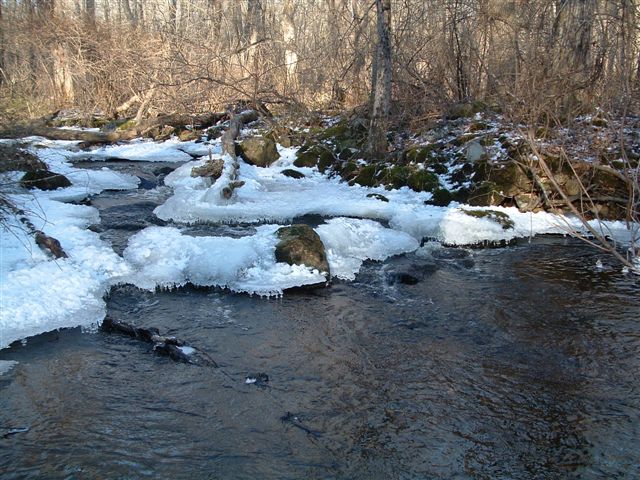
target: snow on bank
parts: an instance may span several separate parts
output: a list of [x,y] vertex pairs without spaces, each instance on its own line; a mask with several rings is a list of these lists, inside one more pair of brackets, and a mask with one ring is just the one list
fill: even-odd
[[91,325],[102,320],[105,314],[105,304],[102,298],[114,277],[119,277],[128,273],[128,266],[97,234],[87,230],[87,226],[99,221],[97,210],[91,207],[61,203],[42,196],[18,195],[10,197],[19,208],[23,209],[34,226],[60,241],[61,245],[69,257],[55,260],[47,256],[14,218],[0,227],[0,238],[2,246],[0,262],[0,348],[4,348],[14,341],[58,328]]
[[77,158],[85,158],[93,160],[120,159],[134,161],[157,162],[185,162],[197,157],[208,155],[209,151],[216,154],[221,152],[220,141],[210,143],[192,141],[182,142],[175,137],[162,142],[155,142],[149,139],[137,139],[125,144],[104,146],[87,152],[77,152],[73,155]]
[[[313,214],[328,217],[356,217],[388,222],[391,228],[409,234],[418,241],[428,237],[450,245],[463,245],[505,241],[541,234],[556,233],[565,234],[583,229],[578,220],[543,212],[535,213],[523,213],[514,208],[492,207],[488,208],[453,205],[449,207],[438,207],[424,204],[431,197],[430,193],[412,191],[406,187],[398,190],[387,191],[381,188],[369,188],[356,185],[350,186],[336,178],[328,178],[312,168],[297,168],[307,177],[295,180],[281,174],[282,169],[290,168],[295,156],[290,149],[281,149],[282,158],[269,168],[260,168],[240,162],[239,179],[245,182],[244,186],[236,190],[231,200],[222,199],[219,193],[225,181],[220,179],[212,185],[209,179],[190,177],[192,167],[201,165],[203,161],[186,163],[166,177],[165,183],[174,189],[174,195],[154,211],[160,219],[188,223],[207,222],[246,223],[275,222],[284,223],[301,216]],[[605,222],[604,227],[620,240],[629,239],[626,227],[619,222]],[[485,210],[501,212],[513,225],[507,229],[492,215],[482,216],[473,214]],[[372,195],[383,195],[389,202],[381,200]]]
[[76,168],[69,162],[78,154],[68,149],[75,147],[78,142],[62,141],[53,141],[37,138],[32,138],[33,144],[29,150],[47,164],[49,170],[63,175],[69,179],[72,185],[66,188],[50,191],[38,192],[38,196],[61,201],[78,201],[106,190],[123,190],[136,189],[140,181],[138,177],[113,171],[107,168],[95,170]]
[[[307,176],[301,179],[294,179],[281,174],[282,169],[290,168],[291,157],[287,157],[268,168],[255,167],[240,161],[239,179],[245,182],[244,186],[235,190],[233,199],[222,199],[218,193],[224,181],[219,180],[212,186],[208,179],[190,177],[191,169],[201,162],[190,162],[180,167],[165,178],[165,184],[174,189],[174,195],[154,211],[160,219],[190,223],[204,221],[233,223],[238,222],[258,223],[263,222],[287,222],[296,217],[313,214],[331,217],[340,216],[386,219],[391,217],[395,208],[405,205],[421,204],[431,197],[431,193],[416,193],[406,188],[388,192],[383,189],[348,185],[337,178],[329,178],[310,168],[297,168]],[[387,203],[367,196],[372,193],[384,194],[391,202]]]

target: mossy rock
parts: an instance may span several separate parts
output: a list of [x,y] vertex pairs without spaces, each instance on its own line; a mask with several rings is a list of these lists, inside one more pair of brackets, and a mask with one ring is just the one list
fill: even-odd
[[434,173],[429,172],[425,170],[417,171],[410,174],[407,180],[407,185],[413,190],[417,192],[426,191],[432,192],[439,187],[439,183],[438,178]]
[[30,189],[36,188],[42,190],[55,190],[59,188],[65,188],[71,186],[71,182],[63,175],[52,172],[48,170],[35,170],[26,173],[21,179],[20,182],[21,186]]
[[442,175],[447,173],[448,171],[448,167],[441,163],[432,163],[428,168],[436,174]]
[[474,206],[493,206],[500,205],[505,199],[505,197],[494,183],[489,181],[484,181],[475,187],[469,194],[468,204]]
[[358,166],[355,162],[351,161],[344,164],[340,167],[339,172],[340,175],[343,180],[352,180],[358,172]]
[[468,132],[472,133],[486,130],[490,128],[490,126],[483,122],[477,121],[471,123],[468,128]]
[[433,191],[433,196],[427,203],[437,206],[444,207],[448,206],[454,199],[453,194],[448,190],[441,188],[439,188]]
[[606,119],[600,117],[596,117],[591,120],[591,125],[596,126],[594,127],[604,128],[608,127],[608,123]]
[[320,155],[318,160],[317,167],[320,172],[324,173],[332,167],[335,161],[334,157],[333,157],[332,153],[326,150],[323,150]]
[[389,168],[384,175],[384,182],[387,188],[393,189],[397,189],[408,185],[409,179],[413,171],[411,168],[404,166],[394,166]]
[[513,229],[515,225],[513,221],[508,215],[503,212],[492,210],[472,210],[460,209],[463,213],[474,218],[487,219],[495,222],[502,226],[503,230]]
[[528,176],[519,166],[516,162],[512,161],[502,166],[497,166],[491,169],[489,174],[488,179],[495,184],[495,188],[505,196],[510,197],[524,191],[530,191],[532,188],[532,181]]
[[207,140],[210,141],[220,138],[223,134],[227,127],[222,125],[217,125],[207,129],[206,132]]
[[327,140],[331,139],[340,138],[344,138],[350,135],[351,131],[348,122],[344,121],[340,121],[334,125],[323,130],[318,136],[319,139]]
[[317,165],[319,157],[319,152],[313,148],[304,151],[300,150],[297,154],[297,158],[294,162],[295,167],[307,167],[311,168]]
[[354,157],[354,149],[350,148],[344,148],[339,152],[338,157],[339,159],[344,160],[349,160]]
[[453,196],[453,200],[460,203],[468,203],[468,201],[470,194],[469,189],[465,187],[464,187],[452,192],[451,192]]
[[484,102],[480,101],[475,101],[471,103],[459,103],[452,106],[449,109],[446,116],[450,119],[467,118],[472,116],[476,114],[487,110],[487,106]]
[[490,147],[494,145],[495,141],[495,137],[492,135],[487,135],[480,138],[480,144],[485,147]]
[[403,156],[404,160],[409,163],[423,163],[430,159],[432,155],[433,150],[434,146],[415,146],[408,149],[404,151]]
[[283,227],[277,230],[276,234],[279,240],[275,249],[275,257],[277,262],[282,262],[291,265],[304,265],[316,269],[320,272],[325,272],[329,280],[330,271],[327,259],[324,245],[318,234],[308,225],[300,224],[296,224],[288,227]]
[[457,170],[450,175],[450,181],[453,183],[461,184],[466,182],[470,180],[471,173],[468,172],[463,168]]
[[318,133],[316,138],[320,141],[331,144],[334,151],[337,155],[347,149],[353,149],[360,150],[366,139],[366,130],[364,130],[358,125],[352,125],[345,121],[341,121],[334,125],[329,127]]
[[[367,165],[361,168],[355,177],[349,184],[358,184],[362,186],[368,187],[372,187],[378,184],[377,178],[378,170],[378,166],[374,164],[370,164],[372,165]],[[344,169],[341,175],[344,175]]]
[[202,165],[198,167],[193,167],[191,171],[191,177],[203,177],[210,178],[214,181],[221,177],[224,167],[224,161],[221,159],[211,159],[213,160],[208,160]]
[[196,130],[188,130],[186,129],[181,131],[178,135],[179,140],[183,142],[192,141],[200,139],[202,133]]
[[154,140],[157,141],[164,141],[168,139],[174,134],[176,130],[173,126],[166,125],[157,131],[159,132],[154,136]]
[[254,165],[260,167],[268,167],[280,158],[275,142],[273,139],[266,137],[255,136],[243,140],[239,145],[240,153],[245,161],[251,165]]
[[124,131],[129,130],[135,128],[136,124],[136,123],[135,119],[128,119],[119,124],[116,129],[119,131]]
[[309,168],[317,166],[321,159],[326,169],[326,165],[333,163],[334,158],[331,152],[325,147],[317,144],[315,145],[308,145],[302,148],[298,151],[296,160],[294,162],[295,167],[309,167]]
[[29,152],[13,144],[0,144],[0,172],[17,171],[28,171],[47,170],[47,165],[36,156]]
[[296,170],[290,169],[285,169],[280,172],[281,174],[290,178],[298,179],[305,178],[305,176],[303,173]]
[[374,198],[383,202],[387,202],[388,203],[389,201],[387,197],[381,194],[377,193],[370,193],[366,195],[369,198]]

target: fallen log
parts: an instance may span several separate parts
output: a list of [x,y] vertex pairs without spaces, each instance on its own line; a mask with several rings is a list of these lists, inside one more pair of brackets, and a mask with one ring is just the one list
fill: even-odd
[[116,333],[128,336],[146,343],[153,343],[153,351],[158,354],[166,356],[175,361],[196,365],[218,368],[216,362],[206,353],[194,347],[189,346],[175,337],[160,335],[158,328],[148,328],[136,327],[130,324],[107,317],[104,320],[101,327],[102,331],[109,333]]
[[207,128],[228,117],[228,112],[212,112],[199,115],[191,115],[173,114],[160,116],[143,120],[124,130],[119,131],[101,132],[58,128],[47,125],[49,118],[36,120],[26,125],[16,125],[0,131],[0,138],[9,138],[13,139],[31,136],[41,136],[53,140],[67,140],[84,142],[86,145],[112,143],[125,140],[130,140],[136,137],[146,135],[156,129],[160,130],[167,126],[179,129],[190,127],[199,128]]

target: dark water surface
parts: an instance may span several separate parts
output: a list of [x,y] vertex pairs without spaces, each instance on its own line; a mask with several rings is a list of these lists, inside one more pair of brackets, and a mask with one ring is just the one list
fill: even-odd
[[[219,369],[183,364],[155,355],[146,344],[119,335],[73,329],[39,336],[0,352],[0,359],[20,362],[11,372],[0,377],[0,428],[29,427],[28,431],[0,437],[0,479],[114,478],[211,479],[223,478],[460,479],[581,479],[640,478],[640,278],[621,274],[613,264],[596,270],[597,253],[571,239],[545,238],[500,249],[471,250],[437,249],[422,258],[413,256],[366,264],[354,283],[337,283],[327,290],[288,293],[282,299],[265,299],[215,290],[187,288],[150,294],[127,286],[114,288],[108,300],[109,316],[141,326],[153,326],[207,352],[219,363]],[[245,384],[245,376],[262,372],[270,377],[266,386]],[[409,271],[421,280],[413,286],[397,282],[398,274]],[[106,195],[101,199],[103,212],[118,205]],[[115,228],[105,213],[103,231]]]

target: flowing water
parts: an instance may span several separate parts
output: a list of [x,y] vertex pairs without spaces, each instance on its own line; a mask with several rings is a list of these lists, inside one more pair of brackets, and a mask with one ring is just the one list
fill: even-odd
[[[497,249],[433,249],[379,263],[366,263],[354,283],[336,282],[330,289],[292,292],[279,299],[260,298],[213,289],[184,288],[153,293],[126,286],[114,288],[107,301],[110,317],[171,334],[208,353],[219,364],[219,369],[175,362],[152,352],[149,345],[121,335],[71,329],[43,335],[0,352],[0,360],[15,360],[20,364],[0,378],[0,479],[188,478],[193,479],[244,478],[439,479],[583,479],[640,478],[640,279],[623,273],[600,254],[571,239],[545,237]],[[121,253],[129,234],[157,222],[150,211],[165,198],[166,191],[141,189],[136,192],[105,193],[93,201],[104,219],[98,229]],[[192,234],[240,235],[251,233],[251,227],[196,227]],[[245,383],[246,377],[268,374],[268,382]],[[594,266],[600,257],[605,267]]]

